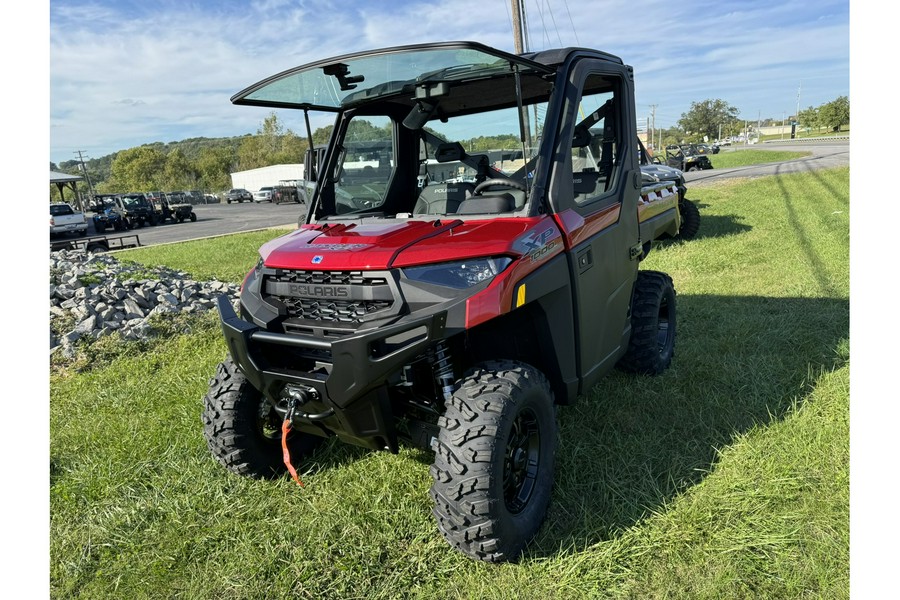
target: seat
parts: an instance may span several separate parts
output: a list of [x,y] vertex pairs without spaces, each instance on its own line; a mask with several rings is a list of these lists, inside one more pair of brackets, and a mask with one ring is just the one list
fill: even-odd
[[458,183],[435,183],[425,186],[420,193],[413,212],[414,215],[419,214],[438,215],[455,213],[462,202],[473,195],[475,185],[466,182]]

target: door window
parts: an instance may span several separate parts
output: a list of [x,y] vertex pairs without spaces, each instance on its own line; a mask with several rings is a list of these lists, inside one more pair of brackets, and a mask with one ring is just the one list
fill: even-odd
[[593,73],[586,78],[578,111],[579,120],[573,131],[571,147],[571,164],[575,201],[577,205],[586,205],[603,198],[611,197],[614,193],[620,167],[619,153],[620,145],[617,101],[615,89],[609,78]]

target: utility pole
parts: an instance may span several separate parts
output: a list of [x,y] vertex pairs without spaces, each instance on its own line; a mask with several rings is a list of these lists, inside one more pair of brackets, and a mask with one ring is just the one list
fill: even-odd
[[[529,50],[524,42],[526,37],[523,32],[526,30],[524,7],[520,4],[519,0],[511,0],[511,5],[513,25],[514,49],[516,54],[521,54]],[[527,160],[527,150],[531,145],[530,120],[527,112],[523,107],[522,118],[526,124],[525,129],[525,138],[523,141],[523,158]],[[537,116],[535,113],[535,122],[537,122]],[[535,111],[538,109],[535,105]]]
[[[93,201],[95,194],[92,185],[82,154],[83,151],[79,150],[80,151],[73,152],[78,155],[82,170],[86,179],[90,193],[91,201]],[[83,201],[80,207],[81,211],[84,211]],[[80,202],[82,200],[79,198]]]
[[650,106],[651,110],[652,126],[650,130],[649,140],[652,146],[654,139],[654,135],[656,130],[655,125],[655,115],[656,109],[658,105],[654,104]]
[[511,0],[512,17],[513,25],[514,49],[516,54],[521,54],[525,52],[523,44],[523,37],[522,32],[524,28],[524,21],[519,0]]

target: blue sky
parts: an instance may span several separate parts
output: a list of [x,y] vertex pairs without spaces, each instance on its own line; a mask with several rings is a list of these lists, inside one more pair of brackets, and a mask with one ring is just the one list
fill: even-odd
[[[74,158],[77,149],[94,158],[144,143],[255,133],[268,110],[230,105],[229,97],[244,87],[279,71],[311,61],[360,50],[431,41],[474,40],[512,52],[513,44],[509,0],[456,0],[452,2],[295,0],[209,1],[52,0],[49,4],[49,58],[50,160],[56,163]],[[646,120],[655,104],[657,126],[673,126],[692,102],[718,97],[739,108],[741,119],[779,118],[796,112],[799,88],[801,108],[825,103],[850,91],[850,9],[848,0],[809,2],[636,0],[628,3],[599,0],[525,0],[531,50],[574,45],[594,47],[617,55],[634,67],[638,118]],[[299,133],[303,129],[299,114],[279,113],[285,124]]]

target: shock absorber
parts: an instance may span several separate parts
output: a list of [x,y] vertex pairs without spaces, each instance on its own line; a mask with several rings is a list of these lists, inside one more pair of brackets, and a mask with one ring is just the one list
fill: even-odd
[[436,380],[441,387],[445,401],[449,401],[455,391],[455,387],[452,360],[446,341],[442,340],[437,342],[434,349],[434,371]]

